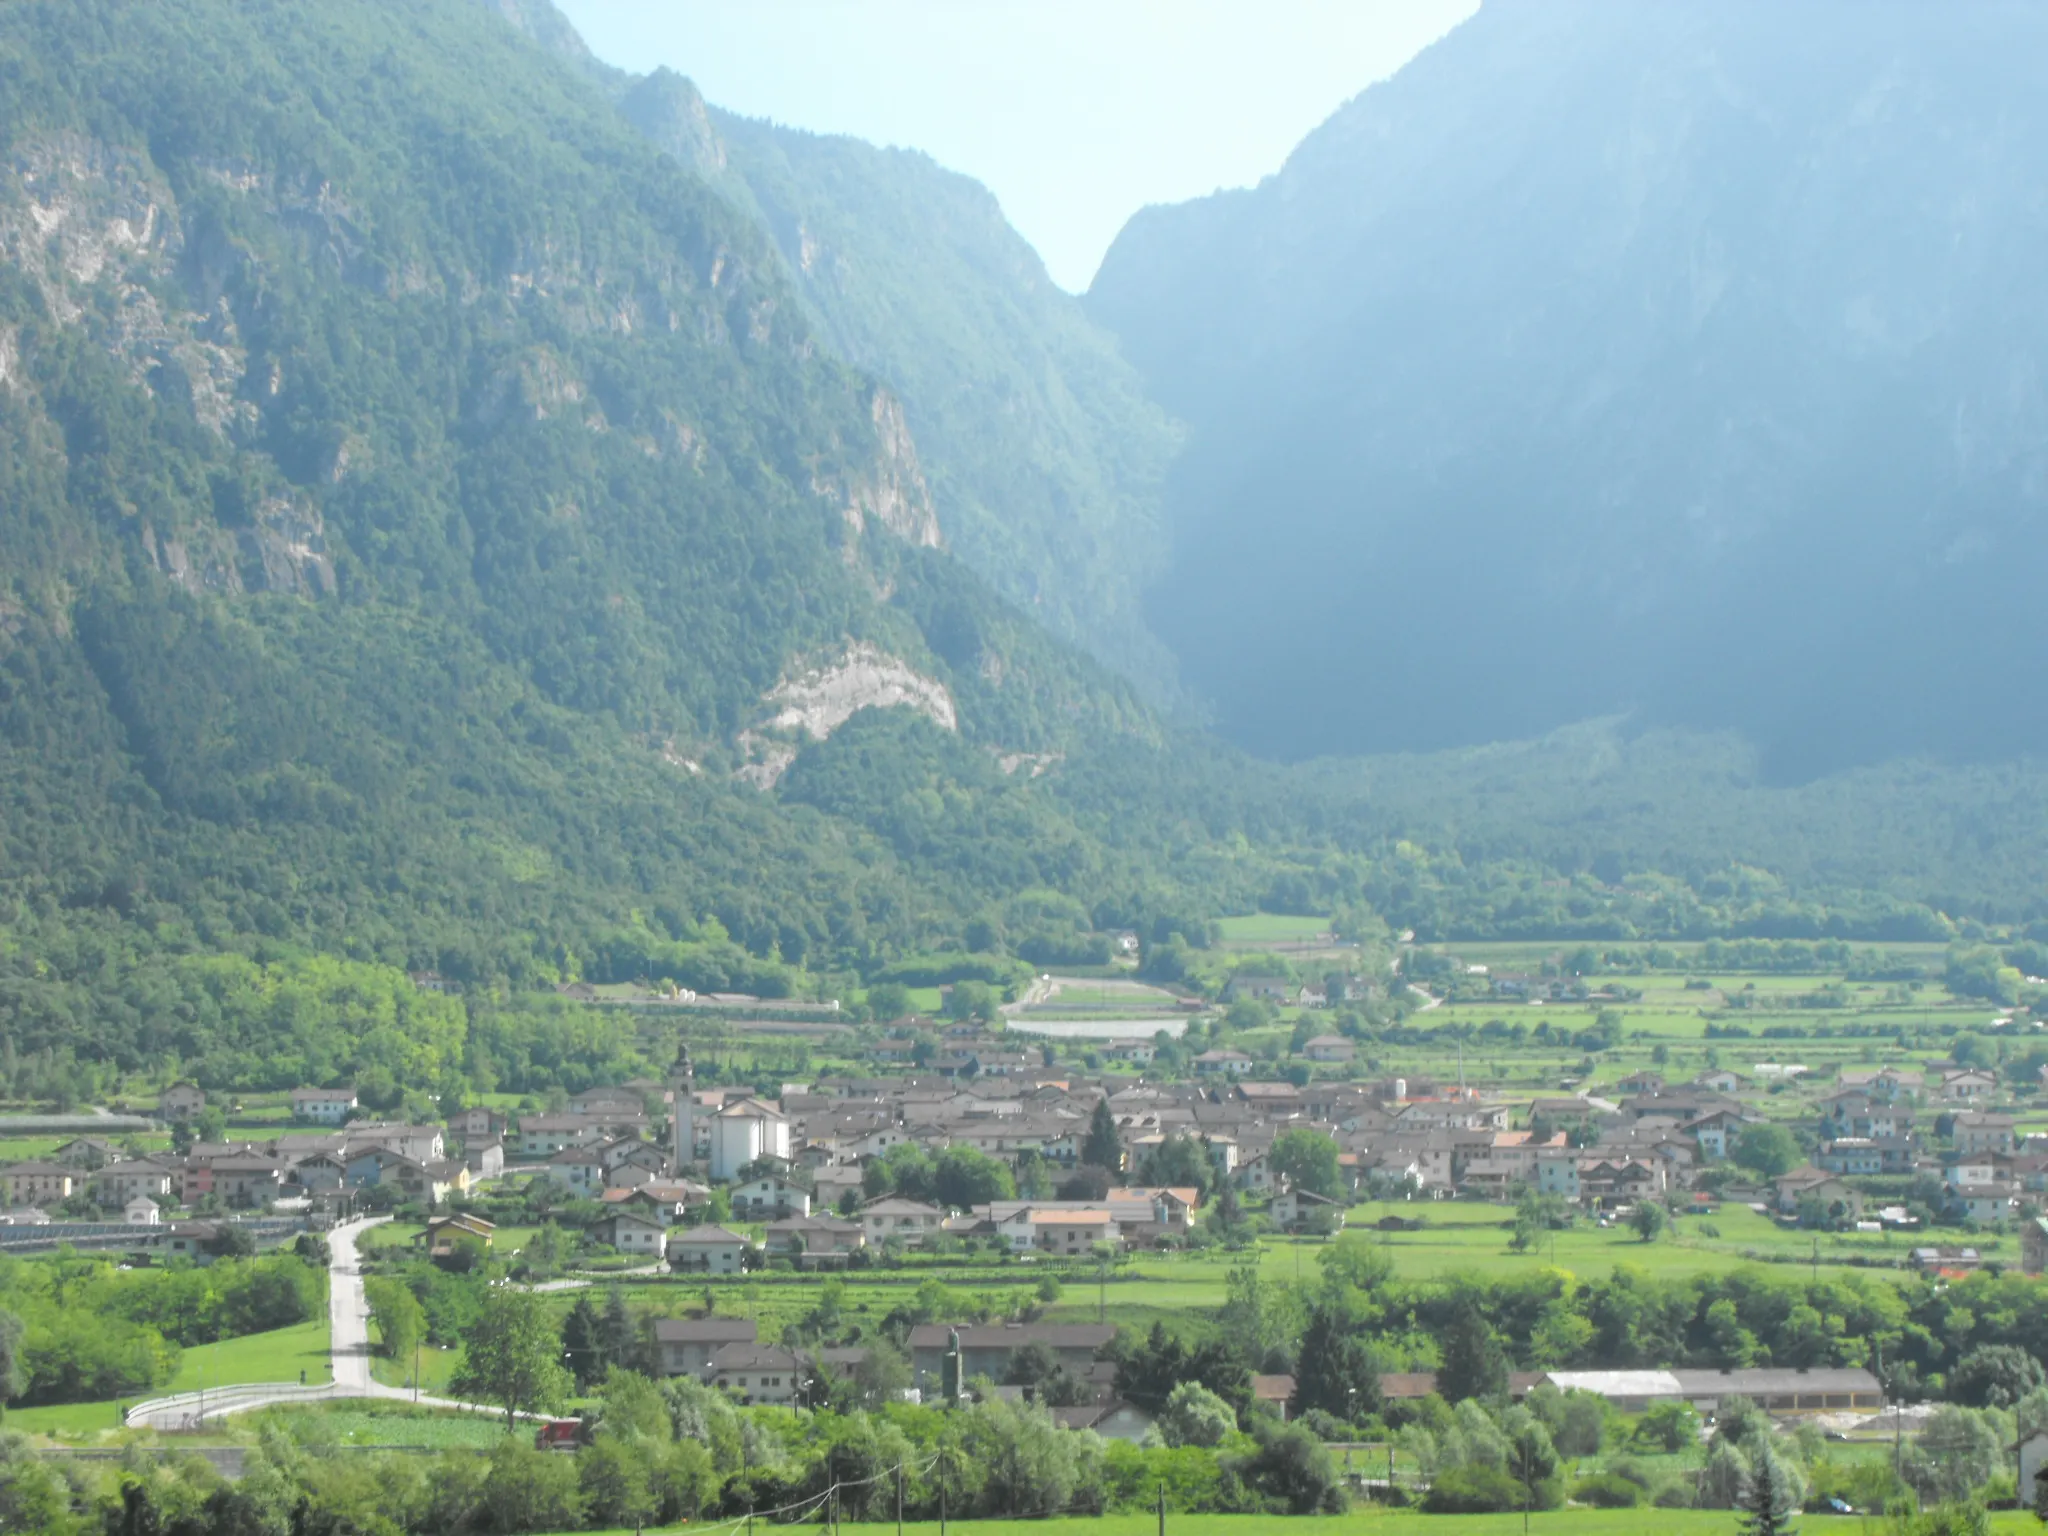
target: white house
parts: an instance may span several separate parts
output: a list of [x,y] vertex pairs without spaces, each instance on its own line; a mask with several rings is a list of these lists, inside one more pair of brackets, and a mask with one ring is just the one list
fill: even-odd
[[357,1092],[353,1087],[331,1088],[300,1087],[293,1090],[290,1096],[292,1111],[296,1119],[326,1125],[341,1125],[358,1106]]
[[858,1216],[870,1245],[877,1247],[892,1237],[911,1247],[920,1247],[927,1237],[942,1230],[946,1214],[936,1206],[894,1197],[884,1197],[871,1202],[862,1208]]
[[657,1261],[666,1255],[667,1223],[632,1212],[621,1211],[608,1217],[603,1225],[606,1237],[613,1248],[622,1254],[644,1255]]
[[145,1197],[138,1197],[127,1202],[122,1209],[125,1224],[151,1226],[158,1225],[161,1220],[160,1208],[155,1202]]
[[722,1274],[738,1274],[742,1267],[742,1254],[749,1245],[744,1237],[721,1227],[708,1225],[674,1232],[666,1245],[671,1268],[679,1272]]
[[1355,1043],[1340,1034],[1325,1034],[1309,1039],[1302,1048],[1302,1056],[1309,1061],[1332,1063],[1347,1063],[1353,1061],[1356,1055]]
[[812,1215],[812,1200],[809,1190],[771,1173],[737,1185],[730,1191],[734,1213],[750,1219],[767,1219]]

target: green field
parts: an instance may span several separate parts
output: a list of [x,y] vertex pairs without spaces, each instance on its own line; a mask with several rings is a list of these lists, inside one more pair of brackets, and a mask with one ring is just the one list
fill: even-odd
[[1241,945],[1265,943],[1310,943],[1330,933],[1330,919],[1316,916],[1259,913],[1216,920],[1220,940],[1227,945]]
[[[128,1399],[125,1403],[216,1387],[258,1382],[296,1382],[302,1370],[308,1384],[323,1384],[331,1380],[329,1323],[325,1317],[286,1328],[184,1350],[174,1380]],[[87,1434],[118,1427],[124,1403],[105,1401],[13,1409],[6,1414],[6,1427],[29,1433],[56,1435]]]
[[427,1450],[464,1448],[489,1449],[500,1443],[506,1432],[498,1416],[419,1409],[398,1402],[353,1401],[261,1411],[242,1421],[249,1429],[266,1419],[288,1424],[296,1436],[306,1443]]

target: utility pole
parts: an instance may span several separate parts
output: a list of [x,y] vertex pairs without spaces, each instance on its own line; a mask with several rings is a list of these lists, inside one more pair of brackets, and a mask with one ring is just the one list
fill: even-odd
[[902,1536],[904,1513],[904,1487],[905,1475],[903,1463],[899,1463],[896,1473],[896,1518],[897,1536]]
[[415,1350],[415,1366],[413,1383],[415,1405],[419,1404],[420,1396],[421,1346],[421,1341],[416,1335]]
[[1159,1485],[1157,1495],[1157,1508],[1158,1536],[1166,1536],[1166,1494],[1163,1480]]

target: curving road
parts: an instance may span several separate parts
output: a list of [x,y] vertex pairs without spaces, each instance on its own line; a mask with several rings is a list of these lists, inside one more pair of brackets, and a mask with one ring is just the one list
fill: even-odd
[[[411,1390],[377,1383],[371,1375],[368,1334],[369,1313],[356,1243],[364,1231],[390,1217],[381,1216],[348,1223],[328,1231],[330,1288],[331,1384],[311,1386],[283,1382],[242,1384],[168,1396],[143,1402],[128,1410],[125,1421],[131,1427],[147,1426],[161,1430],[191,1430],[220,1417],[277,1404],[366,1397],[402,1399],[436,1407],[502,1412],[486,1406],[430,1396],[415,1397]],[[522,1412],[521,1418],[540,1417]]]

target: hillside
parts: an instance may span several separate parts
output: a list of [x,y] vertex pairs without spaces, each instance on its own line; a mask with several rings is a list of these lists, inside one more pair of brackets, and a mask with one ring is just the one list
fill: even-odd
[[1908,754],[1977,757],[2043,749],[2048,728],[2009,709],[2041,667],[2043,639],[2017,617],[2042,577],[2044,307],[2032,275],[2048,232],[2033,170],[2048,129],[2035,69],[2048,21],[2027,7],[1637,5],[1493,0],[1471,21],[1332,117],[1263,186],[1138,215],[1111,252],[1086,302],[1191,434],[1167,498],[1171,561],[1151,617],[1232,740],[1277,756],[1412,750],[1529,736],[1594,716],[1747,735],[1779,779]]
[[0,17],[7,178],[0,188],[0,782],[6,798],[4,874],[16,911],[139,914],[157,942],[206,946],[258,936],[472,976],[546,974],[594,954],[610,924],[648,921],[680,942],[719,922],[756,958],[840,963],[944,935],[993,882],[974,870],[915,874],[863,828],[762,789],[866,706],[923,719],[989,795],[1030,798],[1033,824],[1065,821],[999,766],[1157,728],[1127,687],[1011,611],[943,549],[913,438],[889,389],[826,355],[769,244],[729,204],[623,124],[598,92],[462,1],[155,5],[11,6]]
[[1056,286],[986,188],[911,151],[879,149],[854,139],[813,135],[707,108],[687,79],[659,70],[624,93],[621,111],[645,133],[756,213],[834,354],[882,380],[901,398],[929,479],[934,508],[951,550],[998,591],[1057,634],[1080,643],[1162,700],[1175,695],[1172,659],[1145,624],[1140,595],[1160,571],[1165,551],[1158,504],[1178,434],[1106,335]]
[[549,0],[477,0],[615,101],[624,119],[753,222],[776,252],[820,339],[836,356],[884,382],[901,402],[930,486],[934,513],[951,551],[1010,602],[1134,681],[1157,703],[1191,704],[1178,687],[1174,660],[1146,623],[1141,600],[1166,558],[1159,499],[1180,436],[1108,335],[1048,278],[1035,250],[1008,224],[989,189],[916,153],[740,117],[707,102],[691,81],[664,67],[640,77],[599,62]]

